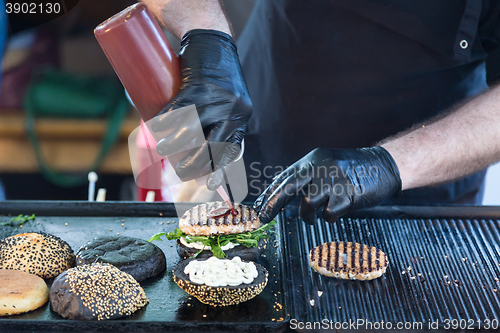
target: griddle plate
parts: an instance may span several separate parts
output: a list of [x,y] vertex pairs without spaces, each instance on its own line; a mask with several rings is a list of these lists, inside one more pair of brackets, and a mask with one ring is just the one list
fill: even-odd
[[[287,212],[286,223],[287,230],[285,243],[291,259],[293,298],[295,313],[291,317],[303,322],[319,322],[325,319],[341,323],[361,319],[373,322],[422,322],[425,329],[430,321],[438,320],[442,329],[447,319],[467,320],[469,326],[477,328],[486,319],[499,319],[500,309],[500,283],[495,279],[500,278],[500,219],[421,219],[345,218],[334,224],[319,221],[312,227],[296,219],[296,214]],[[334,240],[358,242],[380,248],[388,255],[389,265],[386,274],[379,279],[363,282],[336,279],[319,275],[308,266],[308,256],[309,250],[325,242]],[[324,292],[320,298],[317,291]],[[314,307],[309,301],[314,299]]]
[[[176,251],[175,243],[171,241],[154,242],[165,252],[167,263],[167,271],[158,277],[141,282],[149,300],[149,304],[129,317],[106,321],[77,321],[64,319],[50,309],[49,303],[29,313],[14,316],[0,317],[0,332],[19,331],[81,331],[136,332],[171,331],[182,332],[189,331],[276,332],[284,330],[286,326],[288,307],[282,282],[286,280],[282,275],[282,246],[277,235],[272,235],[262,257],[256,260],[270,271],[268,284],[262,293],[249,301],[233,306],[216,308],[206,305],[191,297],[174,283],[171,272],[180,259]],[[164,231],[172,231],[177,227],[178,219],[172,216],[175,212],[173,205],[165,203],[156,204],[140,203],[28,202],[7,202],[0,202],[0,214],[36,214],[36,220],[27,223],[22,227],[0,226],[0,239],[23,232],[45,232],[58,236],[66,241],[75,251],[98,235],[119,235],[147,239],[154,233]],[[0,223],[11,221],[9,216],[0,216]],[[277,224],[276,233],[281,234],[281,224]]]

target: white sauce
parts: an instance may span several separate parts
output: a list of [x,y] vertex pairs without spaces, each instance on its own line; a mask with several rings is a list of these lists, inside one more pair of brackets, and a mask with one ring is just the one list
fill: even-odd
[[258,275],[257,268],[253,262],[246,263],[241,261],[240,257],[235,257],[231,260],[225,259],[219,259],[213,256],[206,260],[192,260],[184,269],[184,273],[188,275],[192,283],[203,284],[213,287],[230,286],[236,286],[244,283],[249,285]]
[[[212,248],[209,246],[205,246],[203,243],[199,242],[194,242],[188,243],[185,238],[186,237],[181,237],[180,240],[181,244],[183,244],[185,246],[199,250],[203,249],[205,250],[209,250]],[[228,244],[221,247],[222,251],[225,251],[233,248],[236,246],[241,245],[239,244],[235,244],[231,242],[228,243]]]

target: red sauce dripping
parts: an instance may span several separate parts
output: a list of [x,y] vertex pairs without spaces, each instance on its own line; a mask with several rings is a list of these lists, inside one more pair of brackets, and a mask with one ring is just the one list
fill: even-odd
[[229,216],[227,215],[231,214],[234,216],[238,215],[238,211],[237,211],[233,208],[221,207],[223,208],[219,208],[212,210],[209,214],[209,216],[212,218],[219,218]]

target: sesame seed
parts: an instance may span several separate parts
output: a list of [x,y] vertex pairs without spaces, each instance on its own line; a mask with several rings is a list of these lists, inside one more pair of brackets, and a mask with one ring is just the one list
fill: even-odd
[[[139,284],[129,275],[108,264],[97,264],[79,266],[68,270],[55,280],[65,278],[65,282],[69,283],[70,290],[81,298],[83,305],[91,311],[93,316],[99,320],[115,318],[125,315],[129,315],[138,309],[146,305],[148,302],[147,298]],[[100,291],[103,287],[106,292],[104,293]]]

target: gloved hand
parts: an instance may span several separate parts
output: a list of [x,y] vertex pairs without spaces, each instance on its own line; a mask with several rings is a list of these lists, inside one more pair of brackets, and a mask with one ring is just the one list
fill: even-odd
[[390,154],[383,147],[373,147],[358,149],[325,149],[317,148],[285,170],[275,178],[270,186],[259,196],[254,205],[263,224],[271,221],[284,206],[299,194],[303,195],[299,210],[299,216],[306,223],[313,224],[316,212],[323,207],[323,218],[329,222],[334,222],[340,217],[350,211],[377,205],[389,198],[400,193],[402,186],[397,165]]
[[[151,129],[155,132],[163,131],[174,122],[176,115],[170,111],[183,107],[195,104],[206,141],[201,148],[193,150],[174,167],[178,176],[182,179],[188,179],[199,176],[200,170],[207,170],[205,174],[220,168],[232,162],[239,154],[247,123],[252,111],[252,103],[244,80],[236,46],[232,38],[227,34],[219,31],[198,29],[189,31],[182,38],[179,56],[182,82],[179,91],[170,103],[152,120]],[[183,126],[159,141],[157,145],[157,153],[163,156],[170,155],[173,147],[180,147],[193,140],[193,129],[188,126]],[[216,189],[222,181],[222,172],[209,177],[207,184],[210,190]],[[227,145],[209,145],[216,142],[234,143]],[[202,152],[207,150],[210,146],[210,155]]]

